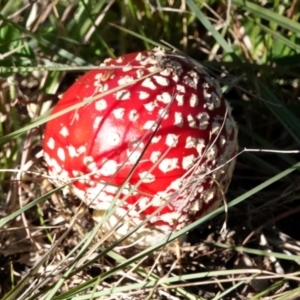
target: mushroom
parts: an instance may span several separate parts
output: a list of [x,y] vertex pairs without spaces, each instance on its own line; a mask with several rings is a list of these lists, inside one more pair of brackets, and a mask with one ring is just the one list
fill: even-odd
[[43,143],[45,162],[56,186],[69,182],[68,191],[79,198],[94,210],[94,217],[99,221],[111,207],[113,212],[105,220],[101,228],[102,232],[113,231],[113,236],[116,240],[139,226],[136,231],[127,238],[127,242],[141,248],[148,247],[169,236],[174,230],[178,230],[220,206],[231,179],[237,151],[237,127],[232,117],[230,105],[224,100],[219,86],[204,69],[188,57],[155,48],[150,51],[127,54],[114,59],[106,59],[99,69],[89,71],[75,82],[65,93],[53,109],[52,115],[78,103],[79,107],[48,121],[45,131]]

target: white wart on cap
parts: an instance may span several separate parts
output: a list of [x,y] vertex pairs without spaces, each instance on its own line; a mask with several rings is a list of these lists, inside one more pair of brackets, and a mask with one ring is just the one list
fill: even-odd
[[101,65],[102,69],[89,71],[74,83],[66,92],[52,111],[52,115],[93,96],[95,100],[77,109],[49,121],[45,129],[44,142],[45,161],[56,185],[70,181],[70,191],[95,210],[95,216],[102,217],[106,210],[114,203],[114,212],[101,229],[106,232],[117,224],[123,224],[113,233],[116,239],[126,234],[144,221],[147,222],[128,239],[128,243],[135,243],[140,247],[147,247],[168,236],[172,231],[180,229],[216,208],[222,201],[222,194],[226,192],[231,179],[235,161],[231,160],[237,152],[237,129],[228,104],[224,99],[217,83],[201,68],[185,57],[165,52],[159,48],[154,50],[128,54],[115,59],[108,59]]

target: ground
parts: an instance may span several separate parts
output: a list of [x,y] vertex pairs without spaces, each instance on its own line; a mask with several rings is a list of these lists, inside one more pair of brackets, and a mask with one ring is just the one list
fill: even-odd
[[[295,299],[299,296],[299,260],[300,244],[299,221],[300,95],[299,74],[300,48],[299,1],[239,1],[196,0],[178,1],[165,0],[157,1],[112,0],[108,1],[51,1],[45,0],[29,1],[9,0],[0,3],[0,217],[0,298],[5,299],[106,299]],[[50,183],[42,152],[43,134],[48,112],[72,83],[91,66],[97,66],[106,58],[158,46],[171,45],[203,64],[220,83],[226,97],[233,109],[233,115],[239,127],[239,153],[231,185],[226,195],[228,210],[220,210],[214,218],[197,221],[183,244],[176,241],[160,249],[142,250],[117,246],[104,242],[98,233],[89,208],[82,206],[79,200],[58,190]]]

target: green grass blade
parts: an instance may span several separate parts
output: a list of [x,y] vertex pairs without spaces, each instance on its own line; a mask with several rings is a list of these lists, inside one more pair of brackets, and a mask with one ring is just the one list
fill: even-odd
[[209,32],[210,32],[218,44],[222,47],[225,52],[232,55],[232,57],[236,58],[234,52],[232,48],[226,41],[222,35],[218,32],[205,15],[199,8],[195,3],[193,0],[186,0],[186,2],[190,8],[192,12],[196,15],[198,19],[203,25],[207,30]]
[[263,100],[264,98],[264,103],[282,124],[295,140],[300,147],[300,119],[296,116],[287,108],[283,102],[279,100],[271,90],[264,84],[259,80],[258,81],[259,94]]
[[232,0],[232,3],[249,12],[253,13],[256,17],[260,17],[271,22],[273,22],[283,27],[296,33],[300,33],[300,24],[297,22],[290,19],[262,6],[246,0]]

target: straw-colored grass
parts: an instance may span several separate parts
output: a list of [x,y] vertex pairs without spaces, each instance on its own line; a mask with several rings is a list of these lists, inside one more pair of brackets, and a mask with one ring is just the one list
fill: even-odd
[[[4,300],[59,299],[294,299],[300,294],[299,275],[300,247],[299,223],[300,201],[299,161],[300,139],[300,95],[299,80],[300,58],[300,6],[297,0],[276,1],[240,0],[221,1],[213,0],[150,0],[86,0],[32,1],[8,0],[0,2],[0,237],[0,296]],[[165,241],[143,251],[119,245],[119,241],[107,242],[108,235],[98,236],[101,223],[93,224],[90,211],[71,195],[64,196],[60,187],[56,188],[52,185],[44,164],[41,148],[44,125],[51,118],[48,114],[60,95],[86,70],[97,67],[105,58],[159,46],[176,48],[206,67],[213,76],[220,81],[224,93],[233,108],[233,114],[238,124],[240,149],[232,183],[226,197],[226,205],[170,236],[168,245]],[[176,239],[188,232],[186,243],[176,245]]]

